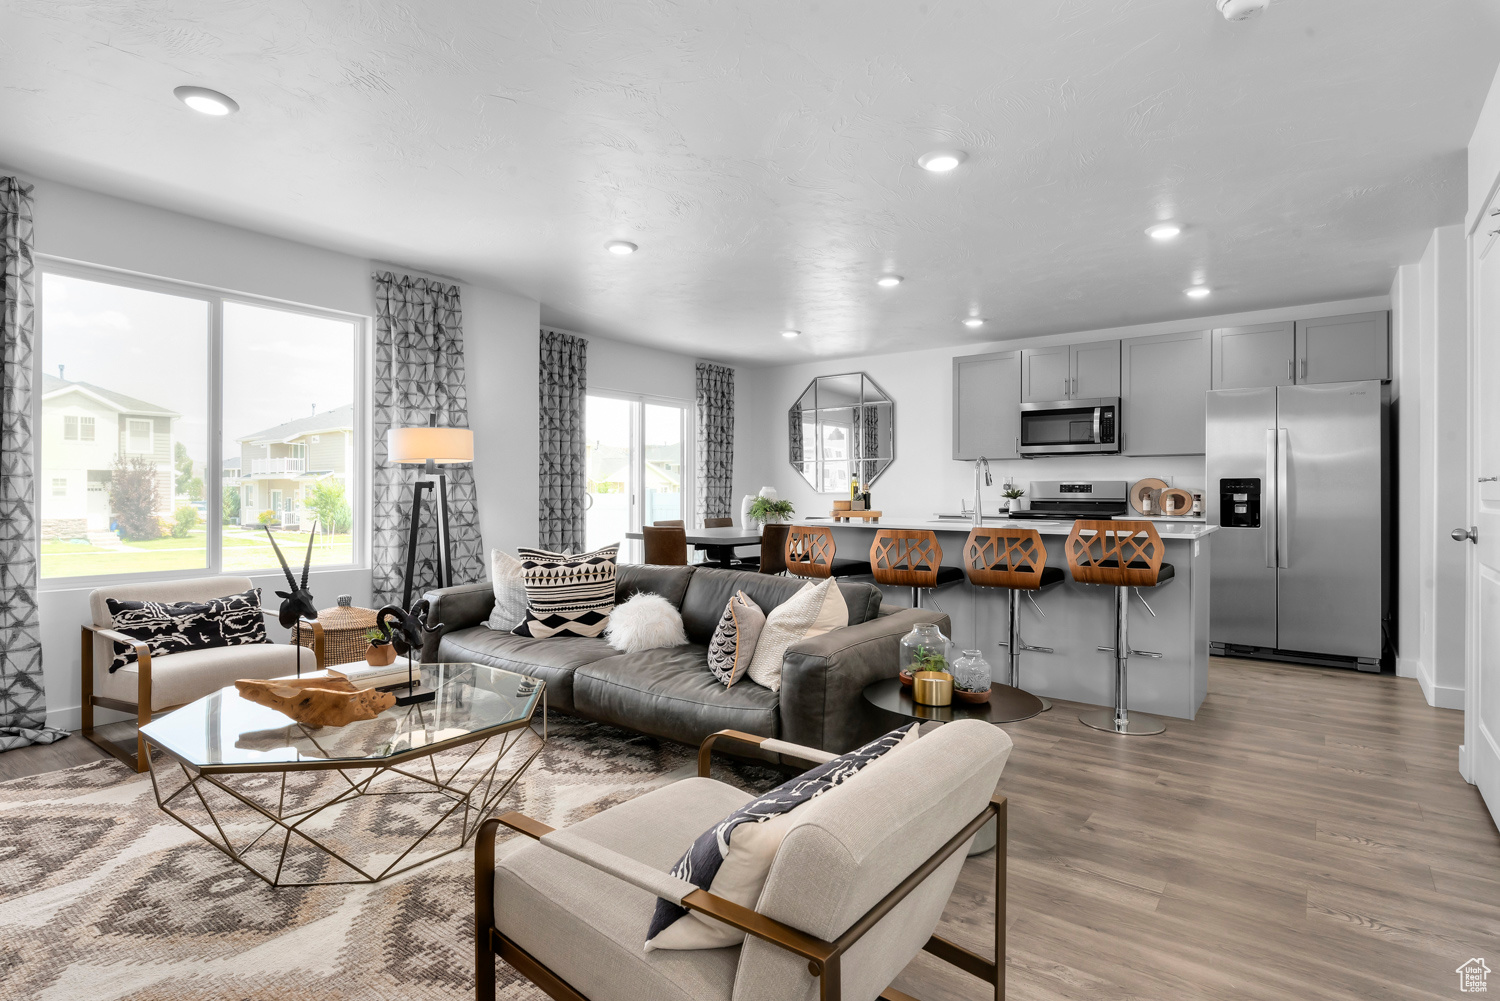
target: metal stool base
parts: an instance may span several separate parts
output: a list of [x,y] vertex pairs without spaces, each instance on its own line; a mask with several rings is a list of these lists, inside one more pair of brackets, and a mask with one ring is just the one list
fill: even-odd
[[1166,728],[1165,724],[1153,717],[1142,714],[1130,714],[1121,725],[1114,708],[1088,711],[1079,715],[1080,722],[1097,730],[1124,735],[1153,735],[1163,733]]

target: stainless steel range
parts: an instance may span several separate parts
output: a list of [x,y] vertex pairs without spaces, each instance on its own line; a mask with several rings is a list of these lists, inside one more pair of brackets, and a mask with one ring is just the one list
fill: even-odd
[[1122,481],[1031,481],[1026,496],[1030,503],[1027,511],[1011,512],[1010,517],[1020,519],[1055,520],[1108,519],[1128,512],[1128,482]]

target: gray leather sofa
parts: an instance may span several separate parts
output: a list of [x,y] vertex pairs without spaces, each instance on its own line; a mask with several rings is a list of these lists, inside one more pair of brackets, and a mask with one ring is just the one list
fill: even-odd
[[746,679],[726,689],[707,669],[707,645],[729,599],[742,589],[768,612],[806,584],[800,579],[714,568],[626,565],[618,567],[617,603],[640,591],[660,593],[682,612],[688,645],[622,655],[601,638],[560,637],[537,639],[491,630],[484,625],[495,603],[489,582],[428,591],[432,620],[447,625],[443,635],[422,652],[425,661],[481,663],[538,677],[547,682],[548,708],[693,745],[717,730],[733,729],[842,753],[888,730],[894,723],[864,701],[861,690],[871,682],[896,675],[899,640],[918,622],[936,622],[946,633],[951,629],[947,615],[929,610],[882,607],[880,590],[867,582],[839,582],[850,613],[848,626],[791,646],[784,657],[782,687],[777,693]]

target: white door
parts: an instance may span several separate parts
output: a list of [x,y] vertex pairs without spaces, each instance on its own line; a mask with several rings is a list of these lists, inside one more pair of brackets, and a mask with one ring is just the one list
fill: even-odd
[[1478,542],[1470,547],[1470,592],[1471,608],[1465,700],[1465,760],[1468,779],[1477,785],[1493,817],[1500,818],[1500,479],[1500,352],[1500,231],[1491,234],[1492,224],[1484,224],[1472,238],[1473,309],[1470,342],[1472,383],[1471,392],[1471,471],[1474,481],[1471,524]]

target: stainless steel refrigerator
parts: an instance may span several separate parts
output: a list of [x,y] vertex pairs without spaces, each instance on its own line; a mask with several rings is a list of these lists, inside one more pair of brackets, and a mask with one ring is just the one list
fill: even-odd
[[1392,557],[1390,485],[1389,392],[1383,382],[1368,382],[1213,391],[1207,393],[1207,519],[1220,527],[1211,544],[1210,639],[1216,651],[1312,663],[1342,664],[1370,671],[1379,670],[1388,645]]

